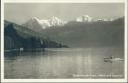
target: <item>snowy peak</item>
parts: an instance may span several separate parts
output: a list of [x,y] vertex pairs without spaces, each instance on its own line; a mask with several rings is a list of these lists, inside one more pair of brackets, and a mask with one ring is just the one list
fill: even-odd
[[23,26],[27,27],[32,30],[36,31],[40,31],[42,27],[39,22],[39,19],[36,17],[34,17],[32,18],[25,23],[24,22]]
[[32,17],[31,20],[36,21],[40,20],[36,17]]
[[54,16],[50,18],[49,21],[50,25],[53,26],[57,26],[60,25],[58,26],[63,25],[67,22],[63,21],[57,17],[54,17]]
[[76,18],[76,22],[91,22],[104,21],[113,21],[115,19],[109,18],[111,19],[101,18],[94,18],[88,15],[83,15],[81,16],[80,16]]
[[82,15],[84,16],[77,17],[76,20],[78,22],[91,22],[92,21],[92,17],[91,17],[87,15]]
[[[35,31],[35,27],[37,29],[38,27],[39,31],[41,29],[51,28],[49,27],[54,26],[62,26],[67,23],[64,21],[63,21],[57,17],[54,16],[49,19],[45,19],[41,20],[36,17],[33,17],[28,21],[24,24],[22,24],[26,27],[31,28],[29,29],[34,29]],[[40,28],[40,29],[39,29],[39,28]]]

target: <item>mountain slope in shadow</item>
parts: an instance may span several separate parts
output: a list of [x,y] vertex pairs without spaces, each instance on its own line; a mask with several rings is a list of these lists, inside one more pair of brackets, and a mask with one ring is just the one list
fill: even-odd
[[74,21],[70,22],[63,26],[56,26],[49,29],[47,29],[40,31],[44,37],[45,36],[46,36],[52,39],[53,40],[54,40],[64,43],[70,47],[98,47],[103,46],[101,47],[106,46],[123,46],[124,44],[124,18],[121,18],[117,19],[113,21],[105,21],[89,22],[78,22]]
[[67,47],[66,45],[62,45],[62,44],[51,40],[48,38],[42,37],[41,34],[40,34],[29,29],[20,25],[13,23],[10,22],[5,20],[4,23],[4,48],[5,50],[16,49],[24,48],[25,49],[29,49],[44,48],[56,48]]

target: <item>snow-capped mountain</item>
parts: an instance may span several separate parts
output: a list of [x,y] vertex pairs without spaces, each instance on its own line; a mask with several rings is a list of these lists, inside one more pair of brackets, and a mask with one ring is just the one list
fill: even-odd
[[76,20],[78,22],[91,22],[92,21],[92,17],[91,17],[87,15],[82,15],[84,16],[77,17]]
[[[45,19],[41,20],[36,17],[31,18],[30,20],[23,24],[23,26],[27,27],[35,31],[39,32],[44,29],[48,28],[52,28],[52,26],[63,26],[68,23],[68,21],[64,21],[60,19],[57,17],[54,16],[48,19]],[[76,22],[94,22],[109,21],[114,21],[111,19],[107,19],[101,18],[103,19],[99,18],[94,18],[88,15],[84,15],[77,17],[75,21]]]
[[58,18],[53,16],[54,17],[49,18],[51,19],[41,20],[36,17],[31,18],[30,20],[23,24],[23,26],[27,27],[36,31],[39,31],[43,29],[50,28],[52,26],[62,26],[67,23],[66,21],[62,21],[62,20]]
[[40,22],[38,18],[34,17],[32,18],[22,25],[30,29],[35,31],[39,31],[42,30],[42,27]]
[[54,17],[52,17],[48,20],[50,24],[50,26],[61,26],[67,23],[66,21],[62,21],[62,20],[58,18],[53,16]]
[[83,15],[81,16],[80,16],[76,18],[76,22],[91,22],[104,21],[113,21],[115,19],[109,18],[110,19],[102,18],[94,18],[88,15]]

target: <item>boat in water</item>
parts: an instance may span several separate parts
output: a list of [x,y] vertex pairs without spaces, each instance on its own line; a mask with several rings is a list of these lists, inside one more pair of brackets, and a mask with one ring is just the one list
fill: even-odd
[[115,58],[111,56],[112,57],[104,58],[104,62],[108,62],[119,61],[124,61],[124,59],[119,58]]

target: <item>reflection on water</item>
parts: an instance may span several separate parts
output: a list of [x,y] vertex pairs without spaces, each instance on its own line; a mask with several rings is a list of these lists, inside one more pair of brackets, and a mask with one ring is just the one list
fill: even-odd
[[25,79],[29,78],[36,79],[36,78],[43,79],[48,78],[46,79],[55,78],[63,78],[67,79],[74,78],[97,78],[123,78],[124,76],[124,61],[115,61],[111,63],[107,62],[104,62],[104,57],[108,57],[112,56],[116,58],[120,58],[122,59],[124,58],[123,49],[117,48],[49,48],[51,49],[46,49],[46,51],[30,52],[21,52],[5,53],[5,78],[27,78]]

